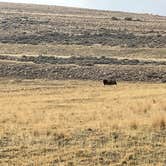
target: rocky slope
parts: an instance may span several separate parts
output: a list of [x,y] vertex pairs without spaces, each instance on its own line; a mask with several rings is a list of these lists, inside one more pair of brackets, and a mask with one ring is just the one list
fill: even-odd
[[101,58],[93,57],[94,58],[88,57],[74,57],[66,58],[44,57],[41,56],[37,57],[28,57],[24,56],[19,58],[15,57],[8,57],[0,56],[1,61],[0,62],[0,77],[16,78],[21,79],[61,79],[65,80],[67,79],[90,80],[101,80],[107,78],[115,78],[119,81],[134,81],[157,82],[166,82],[166,61],[151,61],[122,59],[99,57]]
[[53,6],[35,5],[15,4],[7,3],[0,3],[0,43],[10,43],[33,44],[33,45],[50,43],[59,44],[66,44],[89,45],[99,44],[104,45],[126,47],[148,47],[153,48],[162,47],[166,47],[166,17],[157,16],[145,14],[140,14],[128,13],[105,11],[91,10],[75,8],[70,8]]

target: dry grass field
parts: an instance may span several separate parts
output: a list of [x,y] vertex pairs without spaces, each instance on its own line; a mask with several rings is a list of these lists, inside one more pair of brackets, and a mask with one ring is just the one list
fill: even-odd
[[[166,17],[155,15],[93,10],[66,7],[5,3],[0,2],[0,166],[97,166],[119,166],[123,165],[166,166],[166,64]],[[93,81],[115,77],[118,82],[118,86],[103,86],[101,81]]]
[[118,84],[118,86],[103,86],[101,82],[87,81],[61,81],[27,80],[9,80],[1,79],[0,84],[0,165],[5,166],[36,166],[77,165],[159,165],[164,166],[166,162],[166,84],[134,83],[127,83],[123,82]]

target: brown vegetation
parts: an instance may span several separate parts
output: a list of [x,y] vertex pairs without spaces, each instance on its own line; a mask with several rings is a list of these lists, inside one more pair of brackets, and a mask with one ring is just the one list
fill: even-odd
[[[47,166],[63,165],[67,166],[78,165],[106,165],[165,165],[166,147],[166,37],[166,17],[154,15],[103,11],[40,5],[33,5],[0,3],[0,107],[0,165],[21,166],[39,165],[43,166]],[[101,79],[116,78],[118,82],[118,86],[104,86]],[[120,81],[130,81],[136,83],[125,83]],[[141,81],[148,82],[154,83],[141,83]],[[89,80],[100,80],[99,82]],[[77,81],[79,80],[87,80],[89,81]]]
[[121,83],[116,87],[103,87],[102,82],[82,81],[59,81],[27,80],[23,81],[19,80],[6,80],[2,79],[0,83],[0,140],[0,165],[50,165],[121,165],[165,165],[166,147],[166,130],[165,126],[166,118],[166,96],[165,92],[166,84],[135,84]]

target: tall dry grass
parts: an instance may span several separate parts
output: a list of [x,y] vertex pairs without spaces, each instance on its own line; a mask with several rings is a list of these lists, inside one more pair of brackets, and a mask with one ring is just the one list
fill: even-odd
[[[146,132],[152,131],[165,132],[166,120],[166,84],[125,83],[119,83],[117,87],[111,86],[103,86],[101,82],[85,81],[43,81],[39,80],[33,81],[15,81],[1,80],[0,87],[0,141],[2,149],[0,163],[5,165],[6,163],[20,165],[27,165],[36,161],[38,165],[50,165],[56,157],[57,163],[62,164],[62,158],[66,164],[71,162],[75,165],[78,165],[78,159],[89,158],[88,155],[91,156],[94,163],[98,161],[98,164],[106,161],[100,161],[101,151],[108,151],[111,146],[113,151],[119,147],[122,151],[117,162],[126,162],[125,155],[129,155],[124,150],[129,143],[130,136],[134,139],[140,138],[143,142],[143,135],[146,139]],[[94,140],[100,143],[95,145],[95,155],[92,155],[93,143]],[[125,142],[115,142],[122,137],[124,137]],[[146,143],[140,142],[141,148],[146,148]],[[119,136],[119,133],[126,133],[127,137],[123,135]],[[107,143],[108,139],[114,142]],[[129,145],[130,153],[135,151],[131,150]],[[98,160],[94,160],[95,156]]]

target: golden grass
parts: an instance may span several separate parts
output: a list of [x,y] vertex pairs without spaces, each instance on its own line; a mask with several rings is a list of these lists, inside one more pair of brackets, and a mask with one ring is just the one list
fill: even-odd
[[0,144],[1,148],[0,153],[0,165],[76,165],[112,165],[125,164],[132,165],[158,164],[164,162],[166,145],[165,141],[166,132],[165,128],[166,122],[166,84],[128,83],[119,83],[118,87],[110,86],[103,86],[101,82],[85,81],[43,81],[39,80],[33,81],[18,81],[0,80]]

